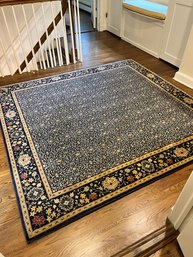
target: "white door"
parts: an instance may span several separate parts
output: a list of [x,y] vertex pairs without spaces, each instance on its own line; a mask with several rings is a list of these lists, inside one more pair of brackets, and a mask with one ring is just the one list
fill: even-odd
[[114,34],[118,36],[121,36],[121,24],[122,16],[121,18],[122,12],[122,0],[108,0],[108,4],[107,21],[107,30]]

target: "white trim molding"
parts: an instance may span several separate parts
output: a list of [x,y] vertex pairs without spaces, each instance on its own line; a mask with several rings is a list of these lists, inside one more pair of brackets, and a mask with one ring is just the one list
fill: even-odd
[[185,74],[186,73],[183,73],[179,71],[177,72],[176,73],[174,77],[174,81],[175,80],[187,86],[188,87],[193,89],[193,77],[190,76]]
[[173,224],[174,228],[180,232],[179,237],[178,235],[177,240],[182,251],[185,257],[192,257],[192,253],[193,247],[192,248],[193,227],[193,186],[192,188],[193,180],[193,172],[192,172],[184,187],[175,204],[168,218],[171,222]]
[[193,172],[192,172],[182,191],[177,200],[168,218],[171,222],[176,230],[180,230],[180,228],[182,225],[188,214],[193,207],[193,186],[192,188],[193,180]]

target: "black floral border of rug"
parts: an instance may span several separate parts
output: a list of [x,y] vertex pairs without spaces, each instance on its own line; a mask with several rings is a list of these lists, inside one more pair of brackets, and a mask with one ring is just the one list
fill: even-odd
[[[154,73],[132,60],[123,61],[107,64],[45,78],[6,86],[0,89],[0,96],[1,102],[0,115],[3,132],[8,154],[17,196],[27,240],[31,240],[53,229],[57,228],[61,225],[65,225],[85,215],[98,208],[115,200],[132,191],[174,171],[174,169],[193,160],[193,135],[173,144],[169,145],[111,169],[91,178],[70,191],[60,196],[49,198],[33,155],[14,101],[13,92],[19,89],[28,88],[52,82],[64,80],[111,69],[128,65],[163,90],[182,103],[192,109],[193,107],[193,98],[177,88]],[[14,138],[15,133],[19,133],[18,141]]]

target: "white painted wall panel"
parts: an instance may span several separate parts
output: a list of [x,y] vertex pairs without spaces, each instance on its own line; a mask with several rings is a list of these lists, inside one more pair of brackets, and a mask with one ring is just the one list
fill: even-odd
[[161,21],[153,19],[125,9],[123,12],[123,22],[122,35],[122,39],[126,41],[147,52],[156,57],[159,57],[160,49],[160,43],[162,36],[164,21]]
[[187,42],[193,22],[193,0],[172,0],[174,1],[170,1],[168,13],[164,30],[163,38],[162,42],[161,53],[160,57],[163,59],[176,66],[179,67],[182,59],[183,55]]
[[108,15],[107,26],[107,30],[116,35],[119,36],[121,35],[121,31],[122,17],[122,0],[108,0]]

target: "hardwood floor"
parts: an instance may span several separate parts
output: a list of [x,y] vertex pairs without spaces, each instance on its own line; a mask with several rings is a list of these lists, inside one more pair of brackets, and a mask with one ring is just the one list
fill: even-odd
[[[6,257],[30,257],[34,256],[39,257],[109,257],[114,255],[135,242],[163,226],[169,213],[193,168],[193,164],[187,165],[176,172],[119,200],[52,233],[30,244],[26,242],[23,231],[16,200],[5,149],[3,142],[2,134],[0,134],[0,252]],[[13,76],[15,77],[0,78],[0,85],[3,85],[36,78],[90,66],[131,58],[155,72],[178,87],[193,95],[193,90],[190,89],[176,82],[172,79],[176,71],[175,67],[161,60],[155,58],[112,35],[107,32],[99,33],[93,32],[83,34],[83,62],[65,67],[33,73]],[[154,254],[151,257],[163,257],[167,256],[180,257],[175,241]]]
[[[80,10],[80,28],[82,33],[89,32],[90,32],[94,31],[92,22],[91,18],[91,14],[81,9]],[[66,25],[69,26],[70,26],[69,14],[67,12],[66,17]]]
[[163,248],[150,256],[151,257],[183,257],[183,255],[180,249],[176,240],[171,243],[167,245]]

